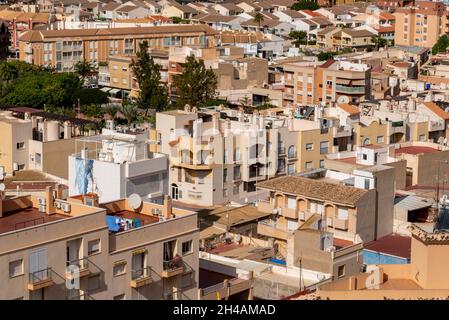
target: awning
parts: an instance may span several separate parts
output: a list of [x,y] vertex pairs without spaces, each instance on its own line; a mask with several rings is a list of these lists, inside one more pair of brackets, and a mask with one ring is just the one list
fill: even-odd
[[100,89],[101,91],[106,92],[110,91],[112,88],[106,87],[104,87]]
[[337,79],[336,82],[338,84],[342,84],[346,85],[350,84],[351,80],[347,79]]
[[111,89],[109,92],[109,93],[114,94],[116,94],[120,92],[120,89]]

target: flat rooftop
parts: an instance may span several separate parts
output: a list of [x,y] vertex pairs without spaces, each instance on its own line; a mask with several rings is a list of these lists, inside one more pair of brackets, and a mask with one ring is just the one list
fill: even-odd
[[0,218],[0,234],[3,233],[14,231],[46,223],[60,220],[65,219],[71,217],[66,215],[56,214],[48,215],[39,211],[37,208],[24,208],[26,209],[21,209],[7,212],[2,214],[4,216]]
[[407,146],[409,147],[404,147],[396,149],[395,150],[395,155],[405,154],[409,154],[413,155],[430,153],[439,152],[439,150],[431,147],[419,146]]
[[367,249],[372,251],[384,253],[395,256],[410,259],[411,253],[411,237],[404,236],[397,234],[390,234],[379,239],[368,243],[364,245],[364,249]]
[[336,248],[337,250],[340,249],[353,245],[354,243],[351,241],[338,238],[333,238],[333,244]]

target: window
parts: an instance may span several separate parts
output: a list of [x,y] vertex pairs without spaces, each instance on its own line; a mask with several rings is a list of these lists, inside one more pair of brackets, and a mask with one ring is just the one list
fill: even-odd
[[88,278],[88,292],[94,291],[99,289],[100,287],[100,274],[96,274],[98,275],[94,275]]
[[88,255],[92,255],[100,252],[100,239],[95,239],[97,240],[89,241],[88,244]]
[[9,277],[11,278],[19,276],[24,274],[23,265],[23,259],[18,259],[20,260],[16,260],[9,263]]
[[365,179],[364,182],[364,187],[365,189],[369,189],[370,187],[370,179]]
[[338,278],[344,277],[345,273],[345,265],[342,265],[338,267],[338,274],[337,272]]
[[313,166],[311,161],[305,163],[305,168],[308,169],[312,169]]
[[25,142],[21,142],[17,143],[17,149],[24,149],[25,147]]
[[116,262],[113,267],[113,276],[117,276],[122,275],[126,273],[126,261],[118,261],[120,262]]
[[223,171],[223,182],[227,182],[228,178],[227,180],[228,176],[228,171],[226,167]]
[[290,209],[296,209],[296,198],[294,197],[289,197],[291,196],[287,197],[287,207]]
[[376,142],[379,144],[383,143],[384,141],[384,140],[383,136],[377,136]]
[[119,294],[121,295],[114,296],[113,299],[114,300],[126,300],[126,295],[124,294]]
[[292,174],[294,174],[296,172],[295,168],[295,164],[289,164],[287,168],[287,171],[289,175]]
[[40,165],[41,163],[41,154],[39,153],[35,153],[35,158],[34,156],[35,162],[36,164]]
[[419,141],[423,142],[426,141],[426,135],[425,134],[421,134],[419,137]]
[[192,253],[192,240],[188,240],[190,241],[183,242],[182,245],[182,255],[186,255],[187,254]]
[[324,160],[322,160],[324,159],[320,160],[319,166],[321,167],[319,168],[324,168],[325,164]]
[[328,141],[323,141],[325,142],[320,142],[320,154],[327,154],[328,152],[328,145],[329,145]]
[[239,184],[235,184],[233,187],[233,194],[235,195],[239,194],[240,189]]
[[306,150],[308,151],[313,150],[313,143],[307,143],[306,146]]
[[347,220],[348,218],[348,209],[346,208],[338,208],[337,212],[338,218],[338,219],[343,220]]
[[362,159],[365,160],[367,160],[367,154],[363,153],[362,155]]

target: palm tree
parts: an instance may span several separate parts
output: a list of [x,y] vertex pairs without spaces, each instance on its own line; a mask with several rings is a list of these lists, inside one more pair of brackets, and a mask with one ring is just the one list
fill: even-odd
[[137,118],[139,114],[139,110],[137,106],[135,104],[127,103],[128,104],[123,104],[120,109],[120,111],[122,114],[126,119],[128,124],[130,124],[134,122]]
[[258,27],[260,31],[260,29],[261,24],[264,20],[264,16],[259,12],[257,12],[254,17],[253,21],[258,24]]
[[121,107],[119,106],[121,105],[113,104],[108,104],[107,106],[103,108],[103,111],[108,114],[111,118],[111,120],[114,120],[117,114]]

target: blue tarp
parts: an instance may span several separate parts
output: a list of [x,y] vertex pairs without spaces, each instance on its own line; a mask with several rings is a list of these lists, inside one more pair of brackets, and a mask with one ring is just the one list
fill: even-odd
[[108,216],[107,214],[106,218],[109,231],[118,232],[120,229],[120,224],[116,222],[120,220],[119,219],[113,216]]

